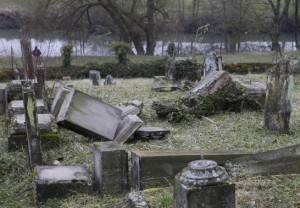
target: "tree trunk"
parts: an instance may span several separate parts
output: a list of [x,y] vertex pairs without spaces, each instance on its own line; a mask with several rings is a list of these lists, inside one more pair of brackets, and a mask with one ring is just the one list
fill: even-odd
[[147,46],[147,52],[146,50],[147,55],[153,55],[156,44],[154,36],[154,8],[155,10],[154,0],[147,0],[147,15],[148,23],[146,32]]
[[295,33],[294,31],[295,35],[295,39],[296,49],[299,50],[300,48],[298,34],[299,22],[298,18],[299,8],[299,0],[295,0]]

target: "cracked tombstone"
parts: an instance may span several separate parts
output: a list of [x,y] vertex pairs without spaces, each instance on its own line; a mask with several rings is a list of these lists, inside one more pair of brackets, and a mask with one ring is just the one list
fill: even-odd
[[100,72],[96,70],[93,70],[89,71],[89,77],[92,81],[93,86],[99,86],[99,82],[101,78]]
[[175,208],[185,208],[212,207],[219,208],[223,207],[230,208],[235,208],[235,184],[231,184],[226,181],[228,179],[228,175],[225,169],[217,165],[217,163],[213,161],[209,160],[198,160],[189,163],[187,168],[183,169],[175,178],[174,195],[174,202]]
[[274,67],[269,70],[267,76],[267,93],[265,105],[264,126],[267,128],[279,133],[289,133],[289,123],[291,112],[291,100],[293,89],[293,72],[289,59],[283,59]]

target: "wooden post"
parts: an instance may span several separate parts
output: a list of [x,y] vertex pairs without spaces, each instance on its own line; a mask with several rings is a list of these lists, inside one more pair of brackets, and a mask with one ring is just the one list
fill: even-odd
[[43,67],[38,67],[37,70],[37,81],[36,94],[36,98],[39,99],[44,99],[45,95],[45,68]]
[[38,128],[37,114],[36,113],[35,100],[32,91],[28,90],[29,89],[24,89],[23,94],[24,107],[25,115],[25,120],[27,136],[28,143],[29,159],[30,165],[32,169],[37,165],[42,165],[42,158],[41,147]]
[[267,128],[279,133],[289,133],[289,122],[291,111],[291,97],[293,89],[293,79],[292,70],[290,66],[290,63],[288,59],[283,59],[274,67],[269,70],[267,76],[267,88],[265,106],[264,126]]

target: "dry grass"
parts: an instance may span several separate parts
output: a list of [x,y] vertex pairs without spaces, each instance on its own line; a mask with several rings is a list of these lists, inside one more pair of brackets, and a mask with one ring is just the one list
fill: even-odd
[[[260,152],[300,143],[299,135],[300,131],[300,77],[295,77],[295,87],[293,97],[291,124],[291,135],[277,135],[263,128],[263,112],[248,112],[237,113],[227,112],[209,117],[214,123],[192,117],[189,121],[175,124],[158,119],[151,107],[153,101],[163,99],[177,99],[182,96],[184,92],[160,93],[151,91],[152,79],[117,79],[117,86],[92,86],[91,80],[79,80],[71,81],[75,88],[98,98],[113,105],[126,101],[137,99],[144,102],[144,109],[141,118],[147,126],[158,126],[170,129],[172,133],[164,141],[148,142],[139,142],[125,145],[127,150],[215,150],[219,149],[246,150],[253,152]],[[250,178],[237,181],[237,207],[299,207],[300,179],[299,175],[293,176],[267,177]],[[32,186],[32,174],[28,168],[26,152],[7,152],[7,137],[4,132],[4,128],[1,128],[0,151],[0,207],[34,207],[34,200]],[[88,167],[91,174],[93,165],[92,152],[93,145],[91,140],[63,128],[62,131],[61,146],[43,151],[44,162],[52,165],[52,161],[59,157],[64,157],[63,165],[69,165],[82,164]],[[100,198],[97,193],[90,193],[84,194],[74,193],[68,197],[61,199],[53,199],[46,202],[45,207],[122,207],[126,205],[124,196]],[[162,202],[168,204],[171,193],[166,190],[164,197],[153,200],[153,207],[161,207]],[[265,81],[265,75],[247,75],[245,76],[236,76],[236,78],[246,80],[258,80]],[[0,125],[4,127],[4,116]]]

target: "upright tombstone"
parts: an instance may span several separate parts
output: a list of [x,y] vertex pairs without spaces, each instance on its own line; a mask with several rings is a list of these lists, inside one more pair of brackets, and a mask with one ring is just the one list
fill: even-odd
[[223,208],[223,207],[230,208],[235,208],[235,185],[226,182],[228,175],[224,168],[218,166],[216,162],[209,160],[198,160],[189,163],[187,168],[183,169],[175,178],[174,195],[175,208],[196,208],[200,207]]
[[95,86],[99,86],[99,81],[101,78],[100,72],[96,70],[92,70],[90,71],[89,72],[89,77],[92,81],[92,84]]
[[212,52],[205,54],[204,64],[203,77],[207,76],[210,73],[214,71],[218,71],[218,59],[216,53]]
[[104,85],[115,85],[116,83],[114,79],[111,75],[107,75],[107,76],[105,80]]
[[289,122],[291,111],[291,99],[293,88],[293,80],[292,69],[289,59],[282,59],[279,63],[268,71],[267,78],[267,88],[265,105],[264,126],[267,128],[279,133],[289,133]]
[[94,172],[95,176],[96,188],[101,194],[101,195],[105,194],[109,194],[124,193],[128,190],[128,156],[127,152],[123,149],[121,145],[113,142],[104,142],[100,143],[96,143],[95,146],[96,147],[93,152],[94,158]]
[[32,169],[36,166],[38,165],[42,165],[42,159],[41,144],[39,136],[38,123],[36,111],[35,102],[33,94],[30,90],[24,89],[23,95],[25,115],[26,128],[28,145],[29,157],[29,159],[30,165]]
[[36,98],[40,99],[44,99],[45,95],[45,68],[43,67],[38,67],[36,71],[37,82],[36,89]]

